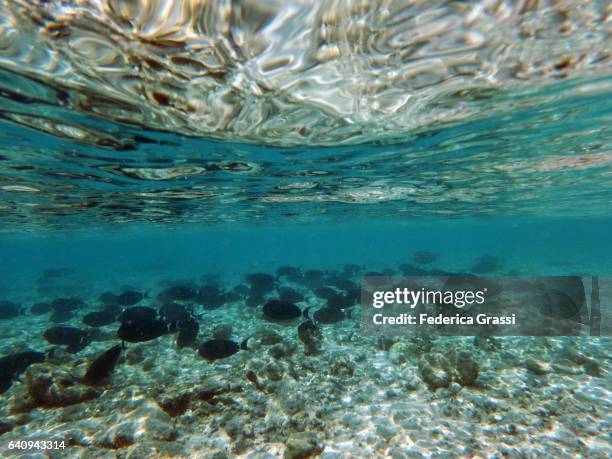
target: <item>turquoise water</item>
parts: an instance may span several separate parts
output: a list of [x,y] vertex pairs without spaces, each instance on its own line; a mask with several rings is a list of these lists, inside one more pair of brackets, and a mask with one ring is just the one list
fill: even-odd
[[[50,457],[350,458],[355,457],[568,457],[603,458],[612,456],[610,339],[606,336],[476,338],[472,337],[373,338],[360,333],[358,301],[343,305],[339,319],[327,322],[312,315],[331,306],[324,289],[349,297],[367,273],[399,275],[419,269],[432,273],[540,276],[582,276],[588,297],[593,276],[612,276],[612,87],[606,2],[591,2],[559,12],[556,6],[519,3],[442,2],[438,5],[335,5],[337,16],[326,16],[325,1],[311,11],[298,4],[285,8],[233,5],[230,31],[212,28],[208,21],[224,23],[224,12],[180,9],[175,2],[125,3],[47,2],[34,12],[11,0],[0,4],[0,241],[0,452],[10,458],[42,451],[41,443],[15,447],[14,441],[51,441]],[[149,306],[159,319],[168,304],[178,305],[200,329],[186,347],[175,341],[185,321],[165,321],[162,333],[148,340],[126,340],[118,314],[131,306]],[[291,288],[300,314],[284,321],[270,320],[263,307]],[[49,328],[69,326],[83,330],[77,348],[48,338]],[[118,354],[107,375],[91,385],[91,364],[107,350]],[[221,338],[230,342],[231,354],[210,360],[202,349],[207,341]],[[109,324],[90,325],[84,316],[112,305],[120,307]],[[118,304],[117,296],[131,290],[143,295],[133,304]],[[54,299],[80,300],[62,317]],[[268,287],[248,279],[253,273],[271,275]],[[176,285],[189,291],[183,298],[166,292]],[[325,41],[306,46],[307,38],[326,35]],[[222,301],[215,305],[209,289],[221,292]],[[428,252],[434,260],[419,261],[418,252]],[[38,302],[51,305],[43,312],[35,312]],[[602,335],[611,332],[604,313]],[[282,274],[288,265],[298,274]],[[17,354],[23,367],[9,360]],[[309,320],[313,329],[298,329]]]

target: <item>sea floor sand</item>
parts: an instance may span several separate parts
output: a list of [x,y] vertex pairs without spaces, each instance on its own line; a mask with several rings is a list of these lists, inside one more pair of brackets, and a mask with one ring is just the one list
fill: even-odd
[[[38,406],[30,400],[31,378],[49,374],[60,391],[77,390],[76,400],[87,390],[78,382],[92,358],[119,341],[114,337],[117,324],[99,328],[88,348],[75,355],[57,351],[53,363],[34,364],[0,399],[1,449],[6,457],[29,457],[37,451],[8,450],[10,440],[65,440],[67,449],[42,452],[52,457],[244,457],[255,458],[320,456],[327,458],[375,457],[610,457],[612,450],[610,438],[612,394],[610,338],[436,338],[378,338],[361,336],[358,319],[347,319],[338,324],[322,326],[321,353],[309,357],[295,332],[300,320],[282,325],[263,321],[260,310],[235,303],[207,312],[202,320],[200,340],[208,339],[216,325],[231,324],[233,340],[249,338],[249,349],[210,364],[192,348],[176,349],[174,334],[143,343],[129,344],[108,385],[95,389],[89,401],[53,407]],[[51,347],[41,336],[49,324],[47,316],[26,316],[0,323],[3,354],[26,349],[45,350]],[[479,371],[475,380],[468,383],[442,362],[449,356],[468,353]],[[425,374],[428,365],[432,374],[450,378],[447,387],[437,388]]]

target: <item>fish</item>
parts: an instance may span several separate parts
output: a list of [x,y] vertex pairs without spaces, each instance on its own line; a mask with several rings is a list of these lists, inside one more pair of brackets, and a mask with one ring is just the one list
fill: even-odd
[[278,280],[282,278],[297,283],[303,280],[303,274],[300,268],[289,266],[280,266],[276,271],[276,279]]
[[114,304],[112,305],[108,305],[106,306],[101,310],[109,314],[111,314],[116,318],[122,313],[124,309],[119,305],[118,304]]
[[52,308],[56,311],[63,312],[69,312],[81,308],[85,305],[83,301],[77,298],[56,298],[51,303]]
[[245,275],[245,280],[251,285],[260,285],[273,286],[275,282],[275,278],[271,275],[266,273],[253,273]]
[[315,334],[320,330],[312,320],[306,320],[299,325],[297,329],[298,333],[298,336],[301,341],[305,342],[309,341],[310,337]]
[[[399,271],[405,276],[425,276],[429,274],[429,271],[425,269],[411,264],[403,263],[398,266]],[[384,276],[380,273],[374,273],[376,274],[369,273],[368,276]]]
[[242,296],[238,293],[234,291],[229,291],[231,292],[226,292],[224,296],[225,303],[231,303],[236,302],[242,299]]
[[245,304],[250,307],[254,307],[258,306],[263,303],[264,303],[265,300],[263,296],[255,295],[249,295],[245,300]]
[[118,317],[119,322],[126,323],[143,320],[155,320],[157,317],[157,311],[152,308],[144,306],[134,306],[125,309]]
[[119,345],[115,345],[104,352],[95,359],[89,366],[86,371],[83,381],[88,385],[98,385],[102,384],[109,379],[115,368],[125,346]]
[[335,292],[334,294],[329,296],[326,300],[327,307],[339,309],[345,307],[346,301],[345,295],[343,294],[337,293]]
[[248,380],[256,386],[258,386],[259,383],[258,378],[255,372],[251,370],[250,370],[246,372],[246,376],[247,380]]
[[350,264],[345,264],[343,267],[343,272],[349,275],[354,275],[358,273],[361,269],[362,268],[358,265],[348,263]]
[[33,315],[42,315],[47,313],[51,311],[52,307],[50,303],[46,302],[41,302],[33,304],[30,308],[30,313]]
[[262,297],[273,290],[275,285],[275,279],[272,275],[265,273],[254,273],[248,274],[245,277],[246,282],[250,285],[250,296]]
[[105,310],[100,311],[95,311],[87,314],[82,318],[82,322],[87,325],[93,327],[98,327],[108,325],[116,321],[116,316],[110,312]]
[[280,266],[276,271],[277,276],[285,276],[290,277],[299,276],[301,275],[301,271],[299,268],[291,266]]
[[49,318],[50,321],[54,323],[63,323],[68,321],[72,319],[73,315],[72,312],[68,311],[54,311]]
[[576,322],[587,323],[588,313],[586,306],[586,297],[584,285],[581,276],[550,276],[542,279],[543,286],[547,291],[547,300],[542,307],[544,314],[550,317],[556,317],[566,319],[574,319]]
[[206,309],[214,309],[219,307],[225,304],[227,297],[226,293],[217,287],[213,285],[203,285],[198,291],[197,297],[195,300],[195,302],[201,305]]
[[49,343],[57,345],[67,345],[66,351],[73,353],[76,353],[85,348],[90,343],[90,337],[89,333],[76,327],[66,326],[58,326],[47,329],[44,333],[43,336]]
[[39,363],[45,361],[45,354],[43,353],[29,350],[8,355],[0,358],[0,394],[6,392],[11,386],[13,381],[33,363]]
[[190,301],[195,300],[198,294],[198,290],[196,288],[186,285],[175,285],[165,289],[157,295],[157,299],[162,302],[179,301]]
[[479,274],[486,274],[494,272],[500,270],[503,264],[500,258],[494,255],[483,255],[475,260],[472,268],[472,272]]
[[439,253],[423,250],[413,253],[412,260],[416,263],[420,265],[430,264],[438,260],[440,256]]
[[8,301],[0,301],[0,320],[8,320],[14,318],[18,316],[23,312],[21,308],[18,304]]
[[302,312],[296,305],[290,302],[277,299],[274,299],[267,302],[263,307],[263,311],[264,317],[274,320],[291,320],[301,316]]
[[325,273],[323,271],[316,269],[312,269],[304,272],[304,278],[305,284],[312,288],[320,287],[323,283]]
[[353,282],[340,276],[332,276],[326,279],[326,281],[328,284],[333,286],[341,290],[346,292],[351,290],[358,289],[358,286]]
[[177,336],[176,343],[177,347],[180,348],[190,346],[196,341],[199,330],[199,324],[195,319],[191,318],[185,321],[179,321],[177,325],[179,332]]
[[117,331],[117,336],[124,341],[135,343],[147,341],[160,337],[168,331],[168,326],[163,320],[157,319],[141,319],[139,320],[124,322]]
[[304,301],[304,295],[300,292],[292,288],[288,287],[282,287],[278,289],[279,299],[290,302],[294,303]]
[[297,329],[298,334],[298,338],[303,342],[306,348],[306,354],[313,355],[318,353],[320,344],[323,337],[321,331],[317,325],[311,320],[306,320],[299,325]]
[[234,292],[240,296],[244,296],[248,295],[250,291],[249,287],[243,284],[237,284],[232,290],[232,292]]
[[355,306],[360,300],[361,293],[358,288],[341,294],[337,293],[326,300],[326,307],[331,308],[339,309],[348,308]]
[[180,321],[188,321],[192,317],[190,313],[183,305],[176,303],[167,303],[162,306],[159,310],[159,315],[161,319],[165,321],[169,325],[174,325]]
[[199,355],[210,362],[220,359],[224,359],[233,355],[242,349],[246,351],[248,338],[240,344],[232,340],[220,339],[211,339],[201,344],[198,350]]
[[45,270],[42,274],[42,277],[49,278],[56,278],[71,275],[76,273],[77,272],[73,269],[69,268],[53,268]]
[[98,298],[101,303],[105,304],[116,304],[118,296],[116,294],[107,291],[100,294]]
[[326,299],[332,298],[339,295],[339,293],[335,290],[329,287],[319,287],[314,290],[315,295],[320,298],[324,299],[328,300]]
[[132,306],[140,302],[144,298],[146,294],[141,293],[141,292],[133,290],[128,290],[118,295],[116,299],[117,303],[122,306]]
[[314,321],[318,323],[325,324],[330,324],[339,322],[350,316],[350,314],[342,310],[343,309],[325,307],[314,312],[313,317]]

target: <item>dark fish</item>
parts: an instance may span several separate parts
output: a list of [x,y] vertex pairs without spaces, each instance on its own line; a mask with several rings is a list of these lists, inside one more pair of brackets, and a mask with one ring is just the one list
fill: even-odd
[[327,303],[327,307],[339,309],[346,307],[347,303],[347,298],[345,294],[336,293],[328,298],[326,302]]
[[548,292],[548,299],[542,307],[544,313],[549,316],[567,319],[573,319],[578,322],[586,323],[588,316],[588,312],[586,306],[586,298],[584,285],[581,277],[577,276],[552,276],[541,279]]
[[6,392],[11,386],[13,381],[30,365],[34,363],[39,363],[45,361],[45,356],[43,353],[31,351],[24,351],[0,358],[0,394]]
[[263,312],[265,317],[269,319],[278,320],[290,320],[301,316],[301,311],[299,307],[292,303],[287,301],[277,300],[269,300],[263,307]]
[[185,321],[178,322],[177,327],[179,331],[177,336],[176,343],[177,347],[180,348],[190,346],[196,341],[199,330],[199,326],[196,320],[192,318]]
[[[427,270],[420,267],[409,264],[404,263],[399,265],[398,268],[401,273],[406,276],[421,276],[428,275],[429,272]],[[368,276],[384,276],[380,273],[372,274],[368,274]]]
[[116,318],[123,312],[123,308],[117,304],[112,304],[114,305],[109,305],[103,308],[102,311],[107,312],[105,313],[111,314]]
[[72,312],[68,311],[54,311],[51,315],[49,319],[51,322],[56,323],[63,323],[68,321],[72,319],[73,315]]
[[86,372],[84,379],[84,383],[91,385],[99,385],[108,380],[115,368],[123,349],[122,345],[116,345],[107,350],[100,355],[91,363]]
[[246,298],[245,303],[247,306],[251,307],[255,307],[261,305],[265,300],[263,296],[255,295],[251,295]]
[[122,323],[126,323],[138,321],[143,320],[155,320],[157,317],[157,311],[153,308],[142,306],[133,306],[125,309],[118,317],[118,321]]
[[116,321],[116,315],[103,310],[101,311],[96,311],[86,314],[82,319],[83,323],[89,326],[94,327],[98,327],[108,325]]
[[52,308],[56,311],[63,312],[68,312],[84,307],[84,302],[77,298],[58,298],[53,300],[51,304]]
[[309,281],[317,281],[322,280],[324,276],[324,272],[320,270],[316,269],[307,270],[304,274],[305,279]]
[[198,291],[197,297],[195,301],[206,309],[214,309],[219,307],[225,304],[226,300],[226,294],[222,290],[217,287],[213,285],[203,285]]
[[230,291],[225,293],[225,303],[231,303],[236,302],[242,299],[242,296],[236,292],[232,291]]
[[303,274],[301,269],[295,267],[289,266],[280,266],[276,271],[276,275],[277,279],[283,278],[292,282],[296,283],[300,283],[303,279]]
[[142,293],[134,290],[130,290],[122,293],[118,295],[116,300],[119,305],[126,306],[132,306],[136,304],[142,300],[146,296]]
[[298,291],[292,288],[288,287],[282,287],[278,289],[279,297],[280,300],[296,303],[294,302],[299,302],[304,301],[304,295]]
[[497,256],[493,255],[485,255],[476,259],[472,268],[472,272],[479,274],[484,274],[494,272],[500,270],[502,266],[502,262]]
[[440,255],[436,252],[426,251],[418,251],[413,254],[412,260],[416,263],[421,265],[433,263],[433,262],[437,261]]
[[30,313],[33,315],[42,315],[47,313],[51,311],[52,307],[50,303],[44,302],[40,302],[33,305],[32,305],[30,309]]
[[362,268],[358,265],[354,264],[345,264],[343,268],[344,273],[345,273],[349,275],[354,275],[358,273],[361,269]]
[[167,303],[160,308],[159,311],[160,318],[168,324],[175,324],[180,321],[187,321],[191,319],[191,315],[189,311],[182,305],[177,303]]
[[343,291],[347,291],[352,290],[358,288],[358,287],[355,283],[348,279],[344,278],[340,276],[333,276],[326,279],[326,283],[335,287]]
[[160,301],[164,302],[171,301],[190,301],[195,300],[198,294],[198,290],[190,286],[182,285],[176,285],[167,288],[160,292],[157,297]]
[[309,341],[311,336],[319,332],[319,329],[312,320],[307,320],[301,323],[298,327],[298,336],[301,341],[305,343]]
[[252,383],[256,386],[260,385],[259,384],[258,378],[256,374],[252,370],[248,370],[246,374],[246,378]]
[[245,296],[249,294],[250,290],[251,289],[247,286],[243,284],[238,284],[240,285],[236,285],[232,290],[232,292],[234,292],[241,296]]
[[42,274],[42,276],[46,278],[56,278],[70,275],[75,273],[76,271],[72,269],[68,268],[53,268],[45,270]]
[[8,301],[0,301],[0,320],[6,320],[11,319],[20,315],[21,311],[20,306],[12,302]]
[[328,324],[336,323],[344,319],[349,316],[342,309],[332,308],[325,307],[316,311],[313,315],[313,318],[317,323]]
[[203,275],[202,274],[201,279],[204,281],[208,283],[215,283],[219,281],[220,275],[217,273],[208,273]]
[[236,353],[240,350],[240,345],[234,341],[221,339],[213,339],[203,342],[198,350],[199,355],[210,362],[220,359],[226,358]]
[[301,271],[299,268],[290,266],[280,266],[276,271],[277,276],[283,276],[292,277],[299,276],[301,275]]
[[313,355],[318,353],[323,336],[318,326],[311,320],[307,320],[299,325],[297,330],[298,332],[298,337],[304,344],[306,348],[306,354]]
[[275,282],[275,278],[271,275],[266,273],[252,273],[245,276],[246,281],[251,285],[260,285],[273,286]]
[[252,296],[262,297],[273,290],[275,285],[275,279],[272,275],[264,273],[253,273],[245,276],[246,281],[250,286],[250,290],[249,294]]
[[125,322],[120,327],[116,335],[121,339],[128,342],[142,342],[151,340],[160,337],[168,331],[168,327],[164,321],[157,319],[141,319],[141,320]]
[[310,286],[311,288],[315,288],[323,285],[325,272],[317,269],[312,269],[304,272],[304,278],[306,285]]
[[358,287],[354,287],[356,288],[346,291],[345,295],[345,307],[349,308],[354,306],[357,304],[361,303],[361,289]]
[[69,352],[75,353],[85,348],[90,341],[89,333],[76,327],[64,326],[57,326],[47,329],[44,333],[44,337],[49,343],[57,345],[64,345],[69,346],[65,349]]
[[104,303],[105,304],[117,304],[117,300],[118,296],[111,292],[106,291],[101,294],[100,294],[98,298],[100,302]]

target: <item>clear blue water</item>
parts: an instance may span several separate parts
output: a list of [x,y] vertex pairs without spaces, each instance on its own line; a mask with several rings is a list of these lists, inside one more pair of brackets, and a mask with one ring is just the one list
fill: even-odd
[[309,223],[300,225],[290,224],[248,226],[244,224],[214,228],[186,225],[165,229],[161,227],[144,227],[139,223],[120,228],[83,232],[75,229],[63,232],[55,231],[33,235],[5,235],[0,246],[4,262],[0,268],[4,289],[29,292],[27,288],[44,270],[59,267],[77,269],[93,281],[100,278],[120,286],[131,276],[141,276],[152,279],[191,278],[214,273],[235,278],[245,273],[258,271],[273,272],[280,266],[291,265],[307,268],[341,269],[347,263],[359,264],[373,271],[396,267],[402,263],[411,263],[412,253],[421,250],[431,250],[443,255],[433,264],[440,269],[468,273],[474,259],[485,254],[493,254],[504,260],[498,274],[543,275],[611,275],[612,247],[606,242],[612,221],[604,218],[579,219],[569,218],[528,219],[508,218],[413,222]]

